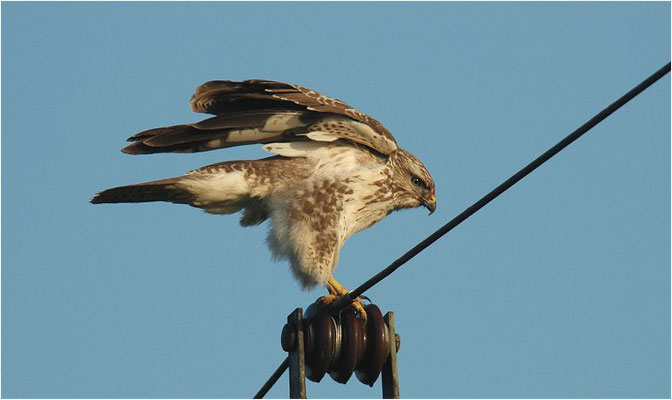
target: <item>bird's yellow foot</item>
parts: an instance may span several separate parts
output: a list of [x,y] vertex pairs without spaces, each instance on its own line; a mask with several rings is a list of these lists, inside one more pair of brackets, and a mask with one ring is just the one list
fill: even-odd
[[[364,309],[363,303],[362,299],[359,297],[354,300],[354,302],[349,306],[353,307],[357,311],[361,318],[365,321],[367,320],[367,315]],[[322,297],[318,300],[327,307],[329,305],[340,297],[340,295],[327,295]]]
[[[327,283],[326,287],[330,294],[321,298],[321,303],[328,305],[334,301],[341,296],[346,294],[350,291],[344,287],[339,283],[332,277],[330,277]],[[365,321],[367,320],[367,316],[361,297],[357,297],[351,305],[359,314],[361,318]]]

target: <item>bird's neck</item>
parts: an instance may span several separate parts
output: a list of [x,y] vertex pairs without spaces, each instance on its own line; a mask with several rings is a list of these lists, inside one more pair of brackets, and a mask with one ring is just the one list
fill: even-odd
[[350,230],[348,236],[369,227],[382,219],[390,213],[395,210],[394,198],[390,183],[388,172],[386,168],[381,168],[363,173],[353,186],[352,200],[346,203],[346,216]]

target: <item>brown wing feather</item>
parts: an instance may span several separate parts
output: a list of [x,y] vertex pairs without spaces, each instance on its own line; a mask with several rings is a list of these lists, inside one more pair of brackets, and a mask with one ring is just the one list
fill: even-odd
[[300,86],[271,81],[249,80],[244,82],[222,81],[210,81],[198,87],[190,103],[193,111],[213,114],[217,116],[194,124],[157,128],[141,132],[129,138],[134,143],[121,150],[130,154],[146,154],[162,152],[174,152],[189,153],[254,143],[286,142],[296,140],[308,140],[303,134],[316,130],[327,130],[338,137],[365,145],[378,152],[387,155],[397,148],[394,138],[378,121],[358,111],[341,101]]
[[274,81],[260,80],[249,80],[238,82],[221,80],[208,82],[198,87],[191,101],[192,111],[205,113],[216,114],[229,112],[229,107],[245,98],[249,100],[273,102],[273,99],[289,101],[306,109],[326,113],[331,113],[343,115],[368,125],[375,131],[391,142],[397,143],[391,133],[377,120],[361,112],[342,101],[325,95],[311,89],[297,85]]
[[292,111],[281,111],[258,111],[237,113],[213,117],[194,124],[157,128],[141,132],[132,136],[127,140],[135,142],[121,150],[129,154],[147,154],[165,152],[191,153],[255,143],[287,142],[295,139],[297,134],[307,132],[308,127],[314,123],[315,118],[311,116],[312,112]]

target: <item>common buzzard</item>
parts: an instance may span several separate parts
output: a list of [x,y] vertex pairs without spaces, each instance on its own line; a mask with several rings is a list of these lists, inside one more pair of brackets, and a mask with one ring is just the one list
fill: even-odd
[[[265,80],[241,81],[210,81],[198,87],[190,103],[192,111],[216,115],[197,123],[158,128],[141,132],[129,138],[132,143],[121,151],[130,154],[144,154],[168,152],[190,153],[255,143],[264,143],[263,149],[276,155],[265,159],[221,162],[192,171],[182,176],[104,190],[92,199],[92,203],[111,203],[164,201],[190,205],[214,214],[230,214],[242,211],[241,226],[258,225],[267,219],[271,221],[267,242],[275,259],[287,259],[295,276],[305,290],[320,283],[331,293],[322,300],[327,303],[348,291],[331,276],[337,265],[340,248],[351,235],[374,224],[395,210],[423,206],[433,212],[436,206],[434,181],[422,163],[409,152],[398,147],[394,138],[381,123],[341,101],[297,85]],[[361,303],[354,303],[365,319]]]

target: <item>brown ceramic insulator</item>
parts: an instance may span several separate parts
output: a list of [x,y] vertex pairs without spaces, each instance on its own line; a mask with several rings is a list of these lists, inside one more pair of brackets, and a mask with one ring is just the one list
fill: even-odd
[[336,347],[336,332],[337,326],[332,316],[327,312],[326,308],[313,304],[306,309],[305,318],[305,326],[306,340],[305,344],[306,354],[306,378],[314,382],[320,382],[326,373],[329,367],[332,363]]
[[337,362],[333,369],[328,374],[337,382],[345,384],[348,381],[355,369],[357,362],[361,357],[361,354],[365,352],[365,333],[364,322],[361,318],[357,318],[352,309],[347,309],[341,313],[340,317],[341,335],[341,346]]
[[284,351],[288,352],[294,349],[295,344],[296,340],[296,330],[293,326],[289,324],[285,324],[282,331],[281,336],[281,345]]
[[388,337],[388,329],[385,323],[380,309],[374,304],[370,304],[364,307],[368,317],[366,328],[366,350],[361,362],[357,365],[356,374],[359,381],[370,386],[375,383],[389,354],[390,348]]

